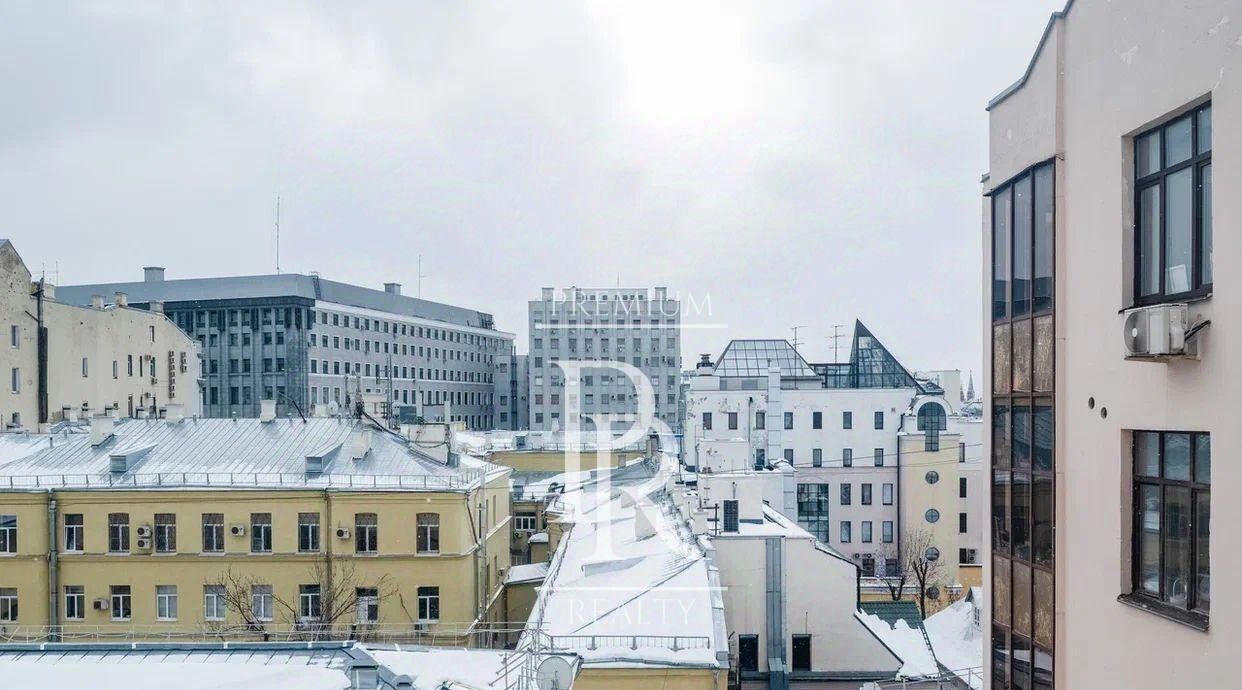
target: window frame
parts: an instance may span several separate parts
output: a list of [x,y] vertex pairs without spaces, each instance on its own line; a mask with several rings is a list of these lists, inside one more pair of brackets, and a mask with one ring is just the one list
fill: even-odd
[[[1203,208],[1201,190],[1203,182],[1203,169],[1212,165],[1212,150],[1210,145],[1206,152],[1199,153],[1200,113],[1213,110],[1211,100],[1163,119],[1160,123],[1134,135],[1131,139],[1133,202],[1133,221],[1131,225],[1133,252],[1131,294],[1133,307],[1201,299],[1212,295],[1213,282],[1203,282],[1202,250],[1203,246]],[[1190,290],[1169,294],[1166,289],[1168,225],[1167,218],[1167,178],[1188,169],[1192,170],[1191,189],[1192,198],[1191,229],[1191,267]],[[1159,217],[1160,229],[1159,284],[1157,293],[1150,295],[1142,296],[1142,251],[1140,222],[1142,193],[1153,186],[1158,188]],[[1166,129],[1188,118],[1191,125],[1190,158],[1172,165],[1167,164]],[[1155,171],[1140,177],[1138,173],[1139,149],[1140,141],[1151,135],[1159,136],[1159,167]]]
[[[416,513],[416,554],[436,555],[440,554],[441,538],[441,522],[439,513],[429,512]],[[430,522],[430,517],[434,517],[434,522]]]
[[[1209,445],[1209,473],[1211,460],[1210,451],[1211,432],[1196,431],[1139,429],[1132,431],[1130,437],[1131,485],[1130,489],[1131,511],[1131,591],[1120,599],[1174,620],[1206,631],[1210,617],[1210,609],[1198,608],[1198,586],[1188,587],[1186,606],[1180,606],[1168,600],[1165,592],[1166,532],[1166,491],[1169,487],[1189,490],[1187,565],[1190,574],[1197,584],[1198,528],[1198,498],[1207,493],[1209,504],[1209,530],[1211,520],[1210,511],[1211,489],[1210,474],[1206,483],[1196,481],[1198,438],[1207,438]],[[1143,507],[1139,501],[1140,488],[1144,486],[1156,487],[1160,493],[1160,526],[1158,539],[1160,560],[1158,577],[1159,595],[1153,595],[1142,588],[1141,529]],[[1165,479],[1165,437],[1170,435],[1188,435],[1190,439],[1189,458],[1189,480]],[[1138,473],[1139,447],[1136,441],[1139,434],[1155,434],[1157,441],[1157,461],[1156,476],[1142,476]]]

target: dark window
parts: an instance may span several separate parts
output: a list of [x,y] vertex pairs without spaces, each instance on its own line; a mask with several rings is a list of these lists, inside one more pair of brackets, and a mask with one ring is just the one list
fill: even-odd
[[1211,130],[1211,106],[1205,105],[1187,114],[1135,137],[1135,276],[1134,295],[1136,303],[1147,304],[1209,292],[1212,283]]
[[355,544],[357,553],[373,554],[378,552],[378,518],[376,513],[357,513],[355,517]]
[[947,429],[947,417],[944,409],[939,403],[929,402],[920,407],[917,414],[917,430],[925,432],[925,451],[938,451],[940,447],[939,440],[939,433]]
[[822,429],[822,412],[818,411],[814,411],[812,414],[812,429]]
[[1201,433],[1135,431],[1133,435],[1134,486],[1133,591],[1137,595],[1177,609],[1192,612],[1205,619],[1210,609],[1210,574],[1208,544],[1210,509],[1210,435]]
[[128,552],[130,548],[130,540],[129,517],[128,513],[109,513],[108,518],[108,551],[114,553]]
[[723,501],[723,532],[737,532],[739,527],[738,500],[727,499]]
[[734,430],[738,429],[738,413],[734,412],[727,412],[727,422],[729,430]]
[[319,513],[298,513],[298,551],[303,552],[314,552],[320,549],[320,524]]
[[875,411],[874,414],[874,429],[879,430],[884,429],[884,411]]
[[739,635],[738,640],[738,644],[739,670],[743,672],[758,672],[758,635],[751,635]]
[[961,512],[959,515],[959,533],[964,534],[967,532],[967,513]]
[[860,501],[861,505],[872,505],[872,483],[861,483],[861,492]]
[[712,412],[703,412],[702,415],[702,428],[705,430],[712,430]]
[[884,458],[885,454],[883,448],[875,448],[873,452],[874,466],[879,467],[883,467],[885,463]]
[[792,430],[794,427],[794,420],[792,412],[786,412],[783,414],[784,422],[784,429],[788,430]]
[[797,517],[800,525],[822,542],[828,542],[830,526],[829,517],[829,484],[815,484],[799,483],[796,488],[797,506]]
[[418,553],[438,553],[440,549],[440,522],[438,513],[419,513],[416,517],[416,549]]
[[204,513],[202,517],[202,552],[224,552],[224,521],[223,514],[217,513]]
[[845,506],[851,504],[851,484],[847,483],[840,484],[839,492],[840,496],[840,505]]
[[967,498],[967,478],[961,477],[959,480],[959,497],[963,498]]
[[842,429],[852,429],[852,411],[844,411],[842,414]]
[[852,448],[845,448],[842,452],[842,467],[852,467]]
[[766,417],[766,413],[763,411],[757,411],[756,414],[755,424],[755,428],[761,430],[765,429]]
[[792,670],[797,671],[811,671],[811,635],[805,635],[797,634],[792,636]]
[[419,621],[435,621],[439,620],[439,608],[440,604],[439,587],[431,586],[421,586],[416,589]]

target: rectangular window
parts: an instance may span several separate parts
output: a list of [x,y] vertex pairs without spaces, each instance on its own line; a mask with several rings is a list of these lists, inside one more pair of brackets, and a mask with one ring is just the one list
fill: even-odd
[[251,590],[251,605],[253,618],[257,621],[264,622],[273,620],[274,614],[274,597],[271,585],[252,585]]
[[12,393],[19,393],[21,389],[20,370],[19,368],[11,368],[10,389]]
[[703,412],[702,415],[702,428],[705,430],[712,430],[712,412]]
[[132,605],[131,588],[127,585],[114,585],[110,587],[110,600],[111,618],[115,621],[127,621],[131,619],[132,613]]
[[203,513],[202,518],[202,553],[216,553],[224,551],[224,518],[222,513]]
[[872,483],[860,483],[861,490],[860,501],[861,505],[872,505]]
[[829,517],[829,485],[825,483],[812,484],[806,483],[799,483],[796,488],[797,510],[797,518],[800,525],[822,542],[828,543],[830,526]]
[[175,585],[156,585],[156,612],[158,621],[173,621],[177,620],[177,589]]
[[252,513],[250,517],[251,541],[251,553],[270,553],[272,549],[272,513]]
[[814,411],[812,414],[812,429],[822,429],[822,412],[818,411]]
[[739,504],[737,500],[733,499],[725,499],[722,503],[723,532],[736,533],[739,529]]
[[204,619],[208,621],[219,621],[224,620],[227,612],[226,594],[224,585],[212,584],[210,585],[204,585]]
[[783,414],[784,428],[786,430],[792,430],[794,427],[794,417],[792,412],[786,412]]
[[1133,435],[1133,588],[1134,595],[1189,614],[1193,620],[1205,625],[1210,608],[1209,540],[1211,452],[1209,434],[1203,433],[1136,431]]
[[842,452],[842,467],[852,467],[852,448],[845,448]]
[[842,429],[852,429],[852,411],[844,411],[842,414]]
[[298,552],[317,552],[320,548],[320,530],[319,513],[298,513]]
[[176,534],[176,515],[169,513],[156,513],[154,517],[153,535],[154,549],[156,553],[173,553],[177,551]]
[[378,623],[379,604],[377,588],[355,588],[355,614],[357,623],[367,625]]
[[514,514],[513,519],[514,530],[520,532],[534,532],[537,528],[536,514],[532,512],[519,512]]
[[735,412],[728,412],[727,415],[728,430],[738,430],[738,414]]
[[316,621],[321,617],[321,587],[317,584],[305,584],[299,586],[299,617],[301,620]]
[[851,522],[847,521],[843,521],[840,523],[839,534],[839,541],[842,543],[851,543]]
[[356,552],[362,554],[376,554],[378,550],[378,518],[376,513],[357,513],[355,517],[355,542]]
[[739,671],[744,672],[757,672],[759,667],[758,664],[759,646],[758,634],[738,635],[738,659]]
[[79,552],[84,551],[84,516],[81,514],[64,514],[64,550],[70,552]]
[[419,513],[416,517],[416,552],[421,553],[438,553],[440,549],[440,522],[438,513]]
[[861,543],[872,543],[872,521],[863,521],[861,524]]
[[841,484],[839,489],[840,505],[846,506],[851,504],[851,484],[847,483]]
[[884,430],[884,411],[874,411],[874,429],[879,430]]
[[764,430],[766,423],[766,413],[763,411],[757,411],[755,421],[755,428],[758,430]]
[[418,616],[419,622],[433,622],[439,620],[440,600],[438,587],[430,586],[420,586],[416,589],[417,593]]
[[85,617],[85,595],[83,586],[64,586],[64,593],[65,602],[64,609],[64,617],[68,620],[83,620]]
[[1135,272],[1134,298],[1137,304],[1148,304],[1208,293],[1212,285],[1211,152],[1211,105],[1204,105],[1187,114],[1135,137]]
[[894,525],[893,521],[882,521],[882,543],[893,543],[893,531]]
[[893,505],[893,483],[884,483],[882,486],[882,505]]
[[17,325],[10,325],[10,343],[12,348],[19,348],[20,344],[20,327]]
[[108,518],[108,552],[113,553],[127,553],[130,549],[129,515],[125,513],[109,513]]
[[812,448],[812,467],[823,467],[822,452],[822,448]]
[[18,592],[16,588],[0,588],[0,622],[11,623],[17,622],[18,618]]
[[796,634],[792,636],[792,670],[797,671],[810,671],[812,667],[811,660],[811,635],[805,634]]
[[874,466],[879,467],[883,467],[885,463],[885,453],[883,448],[875,448],[873,451],[873,458]]
[[967,513],[963,512],[959,512],[959,533],[964,535],[967,531]]

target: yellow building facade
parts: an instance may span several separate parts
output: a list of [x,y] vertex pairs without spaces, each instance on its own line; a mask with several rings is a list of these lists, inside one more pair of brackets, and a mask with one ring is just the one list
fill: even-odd
[[[84,435],[0,468],[0,524],[12,526],[11,550],[0,555],[0,597],[14,596],[16,613],[0,623],[37,639],[49,626],[60,626],[66,636],[128,630],[134,637],[165,637],[188,631],[239,631],[256,618],[266,632],[295,629],[318,617],[335,630],[359,623],[379,630],[420,631],[458,642],[471,630],[504,618],[501,594],[510,559],[509,471],[474,461],[467,467],[442,467],[417,455],[389,436],[376,433],[364,451],[353,441],[360,423],[310,419],[308,424],[246,420],[133,420],[116,425],[116,437],[96,446]],[[213,456],[225,468],[237,452],[228,439],[259,444],[259,455],[284,452],[265,461],[272,472],[182,473],[168,471],[178,455]],[[332,449],[325,474],[282,472],[325,437]],[[144,465],[118,474],[98,465],[142,444],[154,444]],[[176,444],[178,433],[159,435],[175,425],[219,427],[185,435],[185,444],[215,444],[199,449]],[[70,459],[83,476],[52,473]],[[240,588],[254,589],[250,609],[237,601]],[[367,473],[392,468],[409,474],[397,475]],[[346,599],[353,611],[340,611]]]

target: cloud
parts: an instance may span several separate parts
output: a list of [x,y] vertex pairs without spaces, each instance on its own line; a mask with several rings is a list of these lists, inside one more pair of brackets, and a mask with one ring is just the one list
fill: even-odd
[[788,337],[797,324],[812,359],[829,359],[831,326],[861,318],[911,367],[980,367],[980,174],[986,166],[984,101],[1022,73],[1054,2],[700,3],[596,2],[580,3],[212,3],[81,5],[11,3],[0,9],[0,39],[10,57],[1,63],[0,172],[7,232],[32,266],[59,266],[62,283],[133,279],[143,264],[167,264],[170,276],[271,272],[275,265],[274,198],[282,197],[281,267],[371,285],[394,279],[416,290],[416,259],[423,255],[424,296],[495,313],[499,327],[524,334],[526,303],[545,285],[658,285],[713,300],[710,320],[728,328],[687,331],[682,343],[687,364],[700,352],[718,353],[732,337]]

